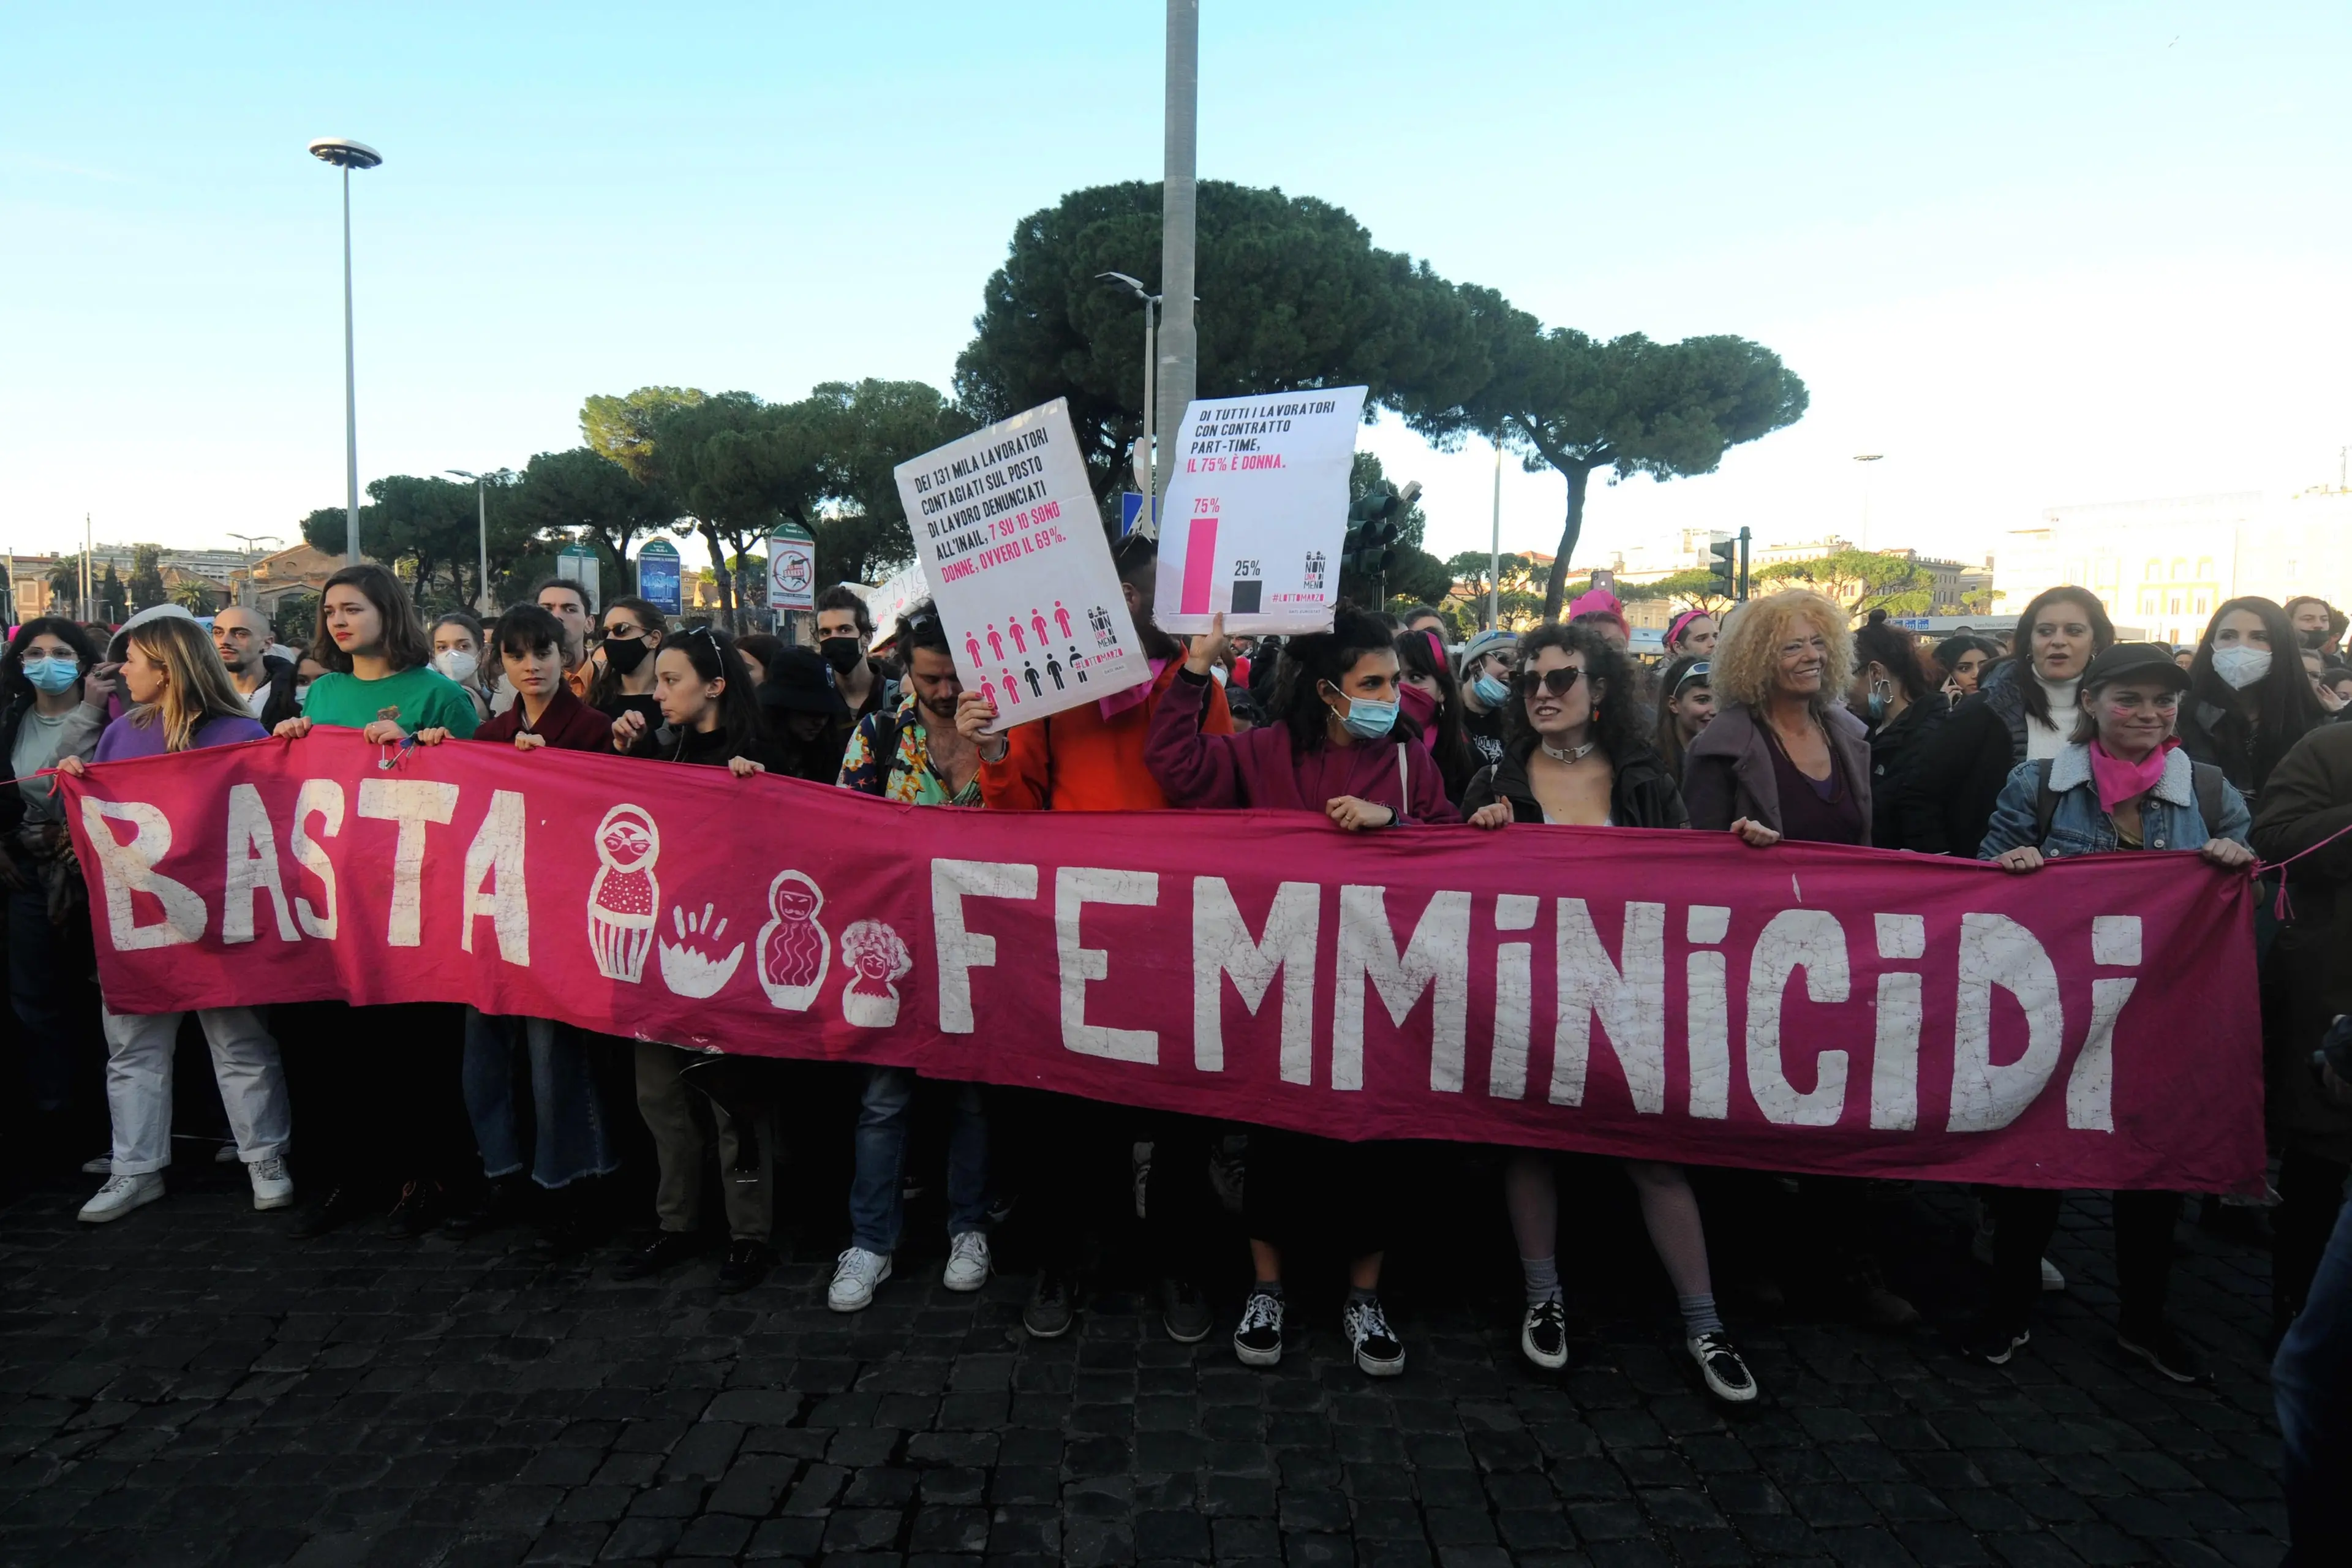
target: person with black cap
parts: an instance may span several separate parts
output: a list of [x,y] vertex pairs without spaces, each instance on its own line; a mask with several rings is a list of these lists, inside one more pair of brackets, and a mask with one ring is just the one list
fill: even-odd
[[[2242,869],[2253,864],[2250,816],[2243,799],[2217,767],[2191,761],[2171,731],[2190,679],[2161,645],[2124,642],[2093,658],[2080,680],[2078,713],[2067,745],[2055,756],[2019,763],[1998,800],[1978,854],[2016,875],[2036,872],[2052,858],[2123,850],[2195,849],[2214,865]],[[2172,1381],[2197,1384],[2206,1374],[2163,1316],[2180,1198],[2174,1193],[2119,1192],[2113,1194],[2119,1310],[2117,1346]],[[2031,1309],[2040,1291],[2040,1261],[2055,1229],[2063,1194],[2053,1190],[1986,1189],[1984,1200],[1994,1225],[1991,1303],[1961,1348],[1974,1359],[2002,1365],[2030,1339]]]
[[781,770],[789,776],[831,784],[836,782],[851,731],[844,727],[852,710],[837,686],[835,672],[824,658],[812,649],[786,647],[777,653],[754,689],[786,763]]

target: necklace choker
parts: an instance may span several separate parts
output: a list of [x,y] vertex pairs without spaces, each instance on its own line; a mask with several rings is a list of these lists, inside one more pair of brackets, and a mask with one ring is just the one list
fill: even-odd
[[1579,746],[1569,748],[1558,748],[1539,742],[1539,748],[1545,755],[1563,763],[1573,763],[1581,760],[1594,750],[1598,743],[1596,738]]

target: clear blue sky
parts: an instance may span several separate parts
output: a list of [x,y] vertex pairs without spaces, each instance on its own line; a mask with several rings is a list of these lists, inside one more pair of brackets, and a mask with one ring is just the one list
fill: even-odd
[[[32,551],[77,542],[85,510],[104,539],[219,543],[229,531],[283,534],[343,493],[337,176],[303,152],[319,134],[368,140],[388,162],[355,181],[362,476],[499,466],[575,443],[582,396],[661,382],[793,398],[822,379],[916,376],[943,386],[1014,221],[1075,186],[1159,174],[1161,20],[1155,5],[621,6],[8,6],[0,24],[0,543]],[[1201,174],[1326,197],[1448,276],[1490,283],[1547,321],[1600,332],[1739,332],[1779,349],[1813,389],[1811,416],[1697,479],[1596,489],[1587,535],[1602,551],[1697,522],[1792,540],[1859,525],[1858,451],[1877,451],[1871,542],[1979,552],[2052,502],[2331,482],[2352,428],[2350,6],[1306,5],[1202,5]],[[1490,458],[1432,455],[1391,422],[1365,433],[1396,474],[1426,481],[1440,550],[1485,544]],[[1563,493],[1556,477],[1510,476],[1505,547],[1549,548]]]

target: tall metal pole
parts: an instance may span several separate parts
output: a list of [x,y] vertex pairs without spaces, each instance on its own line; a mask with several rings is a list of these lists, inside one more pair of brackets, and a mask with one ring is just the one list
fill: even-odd
[[81,619],[87,621],[95,620],[97,616],[93,606],[96,595],[97,582],[91,552],[93,548],[90,513],[85,512],[85,548],[81,563],[82,602]]
[[1144,401],[1146,428],[1139,438],[1140,447],[1138,478],[1144,497],[1143,514],[1137,520],[1148,537],[1156,537],[1156,499],[1159,492],[1160,472],[1152,426],[1157,418],[1157,338],[1159,301],[1148,296],[1144,301],[1146,311],[1146,353]]
[[1499,528],[1503,463],[1503,451],[1499,429],[1495,437],[1495,465],[1493,492],[1492,531],[1490,544],[1490,585],[1488,626],[1499,630]]
[[478,609],[486,617],[491,609],[491,597],[488,582],[487,561],[487,520],[486,479],[478,478],[478,535],[479,553],[478,581]]
[[1197,98],[1199,0],[1168,0],[1166,26],[1163,237],[1160,284],[1162,312],[1157,348],[1159,363],[1153,419],[1159,454],[1167,460],[1155,464],[1155,494],[1163,494],[1179,461],[1181,416],[1197,391],[1197,334],[1194,322]]
[[341,168],[342,190],[346,324],[347,459],[347,563],[356,564],[361,559],[358,471],[356,443],[355,380],[350,188],[348,165]]

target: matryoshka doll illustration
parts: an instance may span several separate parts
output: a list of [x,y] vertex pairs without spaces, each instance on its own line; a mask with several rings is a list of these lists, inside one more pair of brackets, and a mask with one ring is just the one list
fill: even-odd
[[841,997],[843,1016],[850,1024],[870,1027],[889,1027],[896,1023],[901,1001],[894,983],[911,971],[911,957],[907,946],[891,927],[877,921],[861,921],[845,929],[842,942],[843,957],[854,973]]
[[588,924],[592,952],[600,973],[612,979],[635,984],[641,980],[659,903],[659,888],[653,868],[659,853],[659,832],[649,811],[625,803],[609,809],[595,831],[594,843],[601,864],[590,889]]
[[813,1005],[821,990],[830,962],[830,939],[818,919],[824,899],[818,886],[802,871],[788,869],[778,874],[770,886],[769,903],[772,915],[758,934],[759,974],[761,986],[774,1007],[803,1012]]

